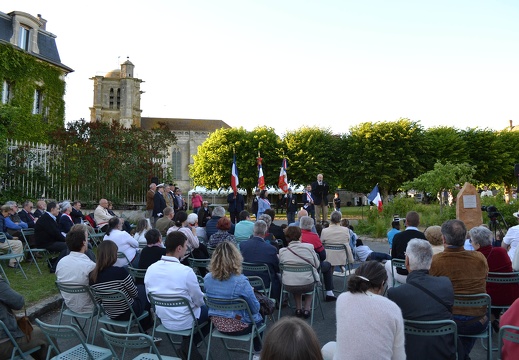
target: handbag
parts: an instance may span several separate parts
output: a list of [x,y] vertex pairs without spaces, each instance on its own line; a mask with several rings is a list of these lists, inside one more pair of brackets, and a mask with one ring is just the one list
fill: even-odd
[[33,329],[33,326],[28,316],[27,315],[26,309],[24,309],[25,313],[25,315],[20,317],[16,317],[17,324],[21,331],[25,334],[28,343],[29,342],[30,342]]
[[259,313],[264,317],[268,315],[272,315],[274,313],[275,309],[275,305],[273,301],[265,295],[255,290],[254,293],[260,305],[260,308]]

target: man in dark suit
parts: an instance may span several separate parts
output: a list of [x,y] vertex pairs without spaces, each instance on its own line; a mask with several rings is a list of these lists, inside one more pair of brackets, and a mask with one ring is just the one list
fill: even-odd
[[59,214],[59,208],[57,202],[50,202],[47,206],[47,210],[37,221],[35,227],[35,231],[36,245],[40,248],[44,248],[52,252],[61,252],[64,257],[67,252],[67,246],[65,242],[65,238],[61,233],[57,221],[57,217]]
[[72,204],[72,208],[70,216],[71,216],[74,224],[81,224],[83,219],[84,219],[84,216],[81,210],[81,203],[78,201],[74,201]]
[[[400,259],[404,260],[406,248],[409,241],[416,238],[426,240],[424,233],[418,230],[419,222],[419,215],[416,211],[411,211],[406,214],[405,224],[406,230],[394,235],[391,253],[392,258]],[[401,283],[405,283],[408,271],[400,268],[396,268],[395,275],[395,280]],[[385,267],[388,274],[388,286],[393,287],[392,269],[391,270],[392,262],[387,260]]]
[[162,184],[157,185],[155,194],[154,195],[154,204],[153,211],[152,215],[154,219],[154,224],[157,220],[157,219],[163,216],[163,211],[167,206],[163,193],[164,193],[164,184],[160,183]]
[[272,209],[267,209],[264,213],[270,216],[272,221],[267,233],[273,234],[274,238],[278,240],[282,240],[283,244],[283,246],[287,246],[286,241],[285,235],[281,226],[275,224],[274,221],[275,215],[275,211]]
[[207,221],[211,218],[212,214],[212,210],[211,209],[208,205],[208,201],[203,201],[202,207],[199,209],[198,214],[198,225],[201,227],[206,227]]
[[228,209],[230,214],[230,218],[232,223],[235,224],[240,221],[239,217],[239,213],[245,208],[244,198],[242,194],[238,193],[231,192],[227,197],[227,201],[229,205]]
[[40,200],[38,201],[37,202],[36,209],[33,214],[34,218],[38,218],[45,213],[47,205],[45,201],[44,200]]
[[309,183],[306,187],[305,192],[303,195],[303,201],[302,199],[303,205],[303,209],[307,212],[308,216],[313,217],[311,218],[315,220],[315,209],[313,196],[312,191],[312,187]]
[[315,221],[320,222],[327,221],[328,209],[328,199],[329,187],[328,183],[324,182],[322,173],[317,175],[317,180],[311,184],[312,188],[312,194],[314,202],[315,210]]
[[[208,239],[214,234],[218,231],[217,226],[218,221],[220,218],[225,216],[226,212],[224,208],[220,206],[218,206],[213,209],[211,218],[206,222],[206,231],[207,239]],[[234,234],[235,226],[235,225],[231,223],[231,228],[227,231],[231,234]]]
[[288,192],[285,196],[284,201],[285,199],[285,203],[287,218],[287,225],[291,224],[291,223],[295,222],[295,215],[298,210],[297,197],[292,191],[292,188],[288,188]]
[[23,204],[23,208],[18,213],[20,220],[28,224],[28,228],[34,228],[35,226],[35,221],[36,219],[32,213],[33,205],[33,204],[30,200],[26,200]]
[[256,189],[255,192],[255,194],[253,198],[252,205],[251,213],[257,218],[258,208],[258,204],[260,193],[260,189]]
[[278,304],[281,290],[281,284],[277,275],[280,271],[279,266],[279,260],[277,254],[277,249],[269,243],[264,240],[264,238],[267,232],[267,224],[261,220],[257,220],[254,224],[253,237],[245,241],[240,243],[240,250],[242,254],[244,263],[245,262],[260,264],[265,264],[269,267],[270,273],[270,278],[268,273],[262,274],[244,272],[245,275],[257,275],[261,277],[267,289],[272,282],[271,294],[270,297],[275,299]]
[[[453,286],[449,278],[445,276],[433,276],[429,275],[433,255],[433,251],[429,242],[418,239],[413,239],[407,243],[405,261],[406,267],[409,273],[406,284],[388,289],[388,298],[396,303],[402,311],[403,318],[407,320],[423,321],[446,320],[452,320],[452,308],[454,301],[454,293]],[[453,335],[424,337],[406,334],[405,344],[407,359],[433,360],[438,359],[455,359]],[[459,359],[463,359],[460,353]],[[463,349],[460,345],[459,350]]]

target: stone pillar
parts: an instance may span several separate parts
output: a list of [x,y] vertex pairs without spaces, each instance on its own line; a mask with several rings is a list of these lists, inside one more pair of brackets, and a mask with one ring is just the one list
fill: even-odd
[[456,219],[463,221],[468,231],[474,227],[479,226],[483,224],[482,218],[481,203],[480,197],[478,193],[476,188],[470,183],[466,182],[460,191],[457,196],[456,207]]

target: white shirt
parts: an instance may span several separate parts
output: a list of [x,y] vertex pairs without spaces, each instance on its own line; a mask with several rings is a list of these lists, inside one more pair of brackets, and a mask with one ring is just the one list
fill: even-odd
[[519,225],[517,225],[510,228],[503,239],[503,242],[508,245],[510,245],[510,249],[508,250],[508,254],[512,262],[514,260],[514,256],[517,248],[519,244]]
[[[124,231],[113,229],[109,235],[104,235],[104,240],[111,240],[116,244],[118,248],[118,252],[124,253],[127,259],[131,262],[136,255],[139,245],[138,241],[134,239],[131,235]],[[121,267],[128,265],[128,261],[123,258],[118,258],[114,266]]]
[[135,238],[140,245],[147,245],[147,241],[145,237],[147,230],[144,230],[140,233],[135,233],[133,237]]
[[[147,295],[149,292],[159,295],[175,295],[184,297],[189,301],[194,314],[197,319],[200,317],[201,309],[204,304],[204,295],[201,290],[195,274],[191,268],[180,263],[178,259],[170,256],[163,256],[160,260],[148,267],[144,280]],[[156,315],[161,319],[162,323],[167,329],[174,330],[181,330],[190,329],[193,325],[193,320],[187,308],[183,307],[162,307],[158,306],[156,309]]]
[[[96,264],[85,254],[78,252],[70,252],[70,254],[62,258],[57,265],[56,270],[57,282],[81,285],[89,285],[89,273],[94,269]],[[73,311],[79,313],[85,313],[93,311],[93,305],[90,297],[88,293],[72,294],[63,292],[62,296],[68,308]]]

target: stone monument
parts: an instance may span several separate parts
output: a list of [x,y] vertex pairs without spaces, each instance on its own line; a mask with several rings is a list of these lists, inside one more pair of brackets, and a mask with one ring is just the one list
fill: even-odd
[[483,224],[482,217],[481,202],[480,197],[478,193],[476,188],[470,183],[466,182],[458,194],[456,198],[456,219],[463,221],[468,231],[474,227],[479,226]]

